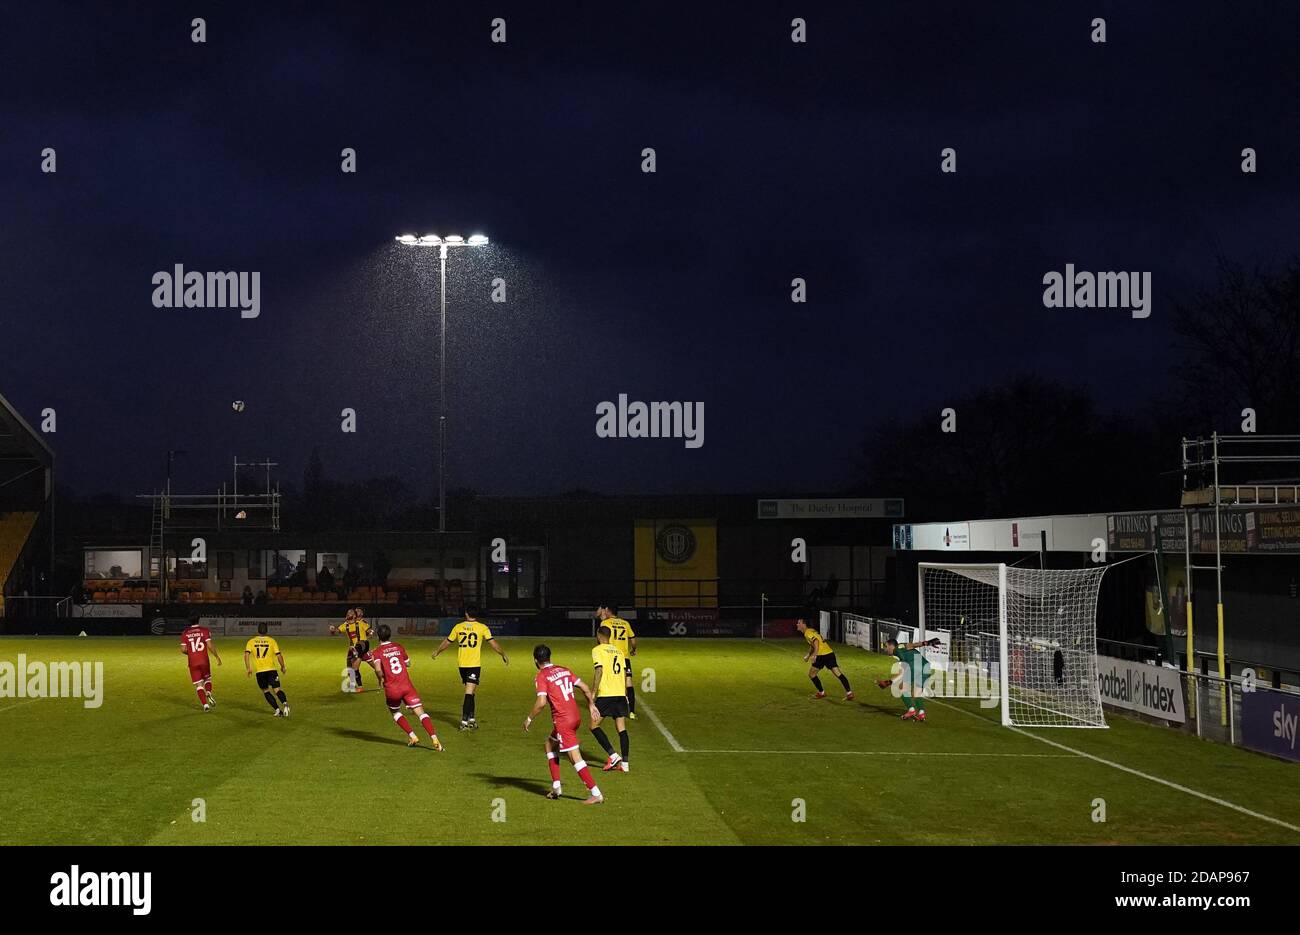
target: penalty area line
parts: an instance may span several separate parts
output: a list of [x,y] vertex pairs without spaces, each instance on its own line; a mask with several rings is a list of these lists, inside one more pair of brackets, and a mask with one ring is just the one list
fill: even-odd
[[[1189,787],[1086,752],[1029,732],[1019,727],[1010,726],[1005,728],[1021,735],[1074,755],[1112,768],[1228,809],[1286,829],[1300,834],[1300,827],[1285,821],[1247,808],[1232,802]],[[946,708],[952,709],[984,721],[992,726],[999,726],[973,713],[943,702],[936,702]]]
[[687,752],[666,727],[653,710],[643,699],[638,703],[638,707],[648,716],[652,723],[664,737],[676,754]]

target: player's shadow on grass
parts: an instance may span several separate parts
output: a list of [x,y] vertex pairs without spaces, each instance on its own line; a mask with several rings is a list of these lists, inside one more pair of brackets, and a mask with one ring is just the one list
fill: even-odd
[[387,736],[382,736],[376,733],[347,728],[331,727],[330,730],[337,735],[352,739],[387,745],[395,745],[406,746],[406,741]]
[[860,713],[868,715],[880,715],[897,718],[906,710],[901,701],[888,704],[877,704],[860,698],[854,702],[848,702],[849,705],[853,705]]
[[473,774],[476,778],[485,780],[494,786],[510,786],[528,792],[543,794],[550,790],[550,781],[541,779],[510,776],[501,776],[480,772]]
[[[364,701],[358,702],[355,695],[340,692],[327,695],[324,699],[324,704],[332,706],[337,705],[364,704]],[[458,712],[453,716],[450,712],[435,710],[427,706],[423,710],[437,723],[453,724],[459,722],[460,716]],[[386,711],[382,693],[371,690],[363,694],[374,695],[378,697],[378,709]],[[403,710],[410,716],[414,717],[407,708]]]

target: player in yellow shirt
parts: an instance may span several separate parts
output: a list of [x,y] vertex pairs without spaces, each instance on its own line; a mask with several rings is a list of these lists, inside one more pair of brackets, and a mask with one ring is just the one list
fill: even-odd
[[824,668],[829,668],[842,684],[846,692],[845,700],[854,700],[854,695],[847,678],[840,670],[834,651],[816,629],[809,627],[804,619],[798,619],[795,626],[808,644],[809,649],[804,657],[804,661],[813,660],[807,675],[816,688],[815,699],[824,699],[826,695],[819,676],[819,671]]
[[267,635],[268,627],[264,621],[258,624],[258,635],[248,640],[244,654],[246,676],[251,677],[256,673],[257,683],[277,717],[289,717],[290,710],[285,693],[280,685],[280,674],[286,672],[285,662],[276,640]]
[[[591,656],[594,667],[593,684],[596,688],[595,706],[601,717],[591,724],[592,733],[608,756],[604,771],[619,769],[628,773],[629,740],[625,720],[629,712],[624,675],[626,656],[612,641],[612,627],[605,622],[597,630],[598,645],[592,648]],[[599,725],[605,717],[613,717],[620,741],[620,752],[615,752],[609,739]]]
[[433,654],[434,660],[454,642],[458,648],[458,664],[460,676],[464,685],[464,695],[460,730],[474,730],[478,727],[475,715],[476,709],[476,692],[481,678],[481,654],[483,645],[488,645],[502,658],[505,665],[509,664],[508,656],[493,637],[488,627],[476,619],[477,608],[468,605],[465,610],[465,620],[458,622]]
[[621,651],[624,657],[625,682],[629,719],[636,719],[635,706],[635,695],[631,659],[637,652],[637,642],[635,634],[630,624],[618,615],[618,608],[604,603],[598,610],[597,616],[601,623],[611,628],[610,643]]
[[343,690],[359,693],[364,691],[361,680],[360,662],[369,653],[370,626],[364,617],[364,610],[358,607],[347,611],[344,623],[338,627],[330,626],[330,634],[343,633],[348,640],[347,666],[351,671],[352,688]]
[[853,701],[853,689],[849,687],[849,679],[840,669],[840,663],[835,657],[835,651],[816,629],[808,625],[806,620],[798,620],[794,624],[809,646],[809,652],[803,654],[803,662],[813,661],[813,665],[809,669],[809,679],[813,680],[813,687],[817,689],[814,698],[826,698],[826,689],[822,688],[822,679],[818,678],[818,672],[824,668],[829,668],[844,687],[844,701]]

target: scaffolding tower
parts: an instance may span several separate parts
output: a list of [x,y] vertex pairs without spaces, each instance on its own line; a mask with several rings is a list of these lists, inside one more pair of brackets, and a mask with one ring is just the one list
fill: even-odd
[[[1264,435],[1248,434],[1229,436],[1214,433],[1208,438],[1182,439],[1182,506],[1184,521],[1185,566],[1187,571],[1186,630],[1188,673],[1195,671],[1193,596],[1193,571],[1215,571],[1216,589],[1217,649],[1218,677],[1226,678],[1224,624],[1222,540],[1222,520],[1224,507],[1300,504],[1300,477],[1250,477],[1255,473],[1282,471],[1282,465],[1300,465],[1300,435]],[[1213,528],[1215,543],[1214,565],[1194,565],[1192,561],[1192,512],[1211,505],[1213,509]],[[1228,713],[1226,702],[1221,713],[1226,722]]]
[[[168,476],[161,491],[137,495],[137,499],[148,499],[151,503],[151,523],[149,553],[146,559],[148,587],[158,589],[164,603],[171,598],[166,548],[168,536],[237,529],[262,529],[279,532],[281,517],[281,497],[278,482],[273,480],[272,469],[279,464],[273,461],[241,462],[235,456],[231,483],[223,482],[214,494],[173,494],[169,468],[174,454],[170,451]],[[241,492],[239,488],[239,472],[241,468],[264,468],[266,484],[261,492]]]

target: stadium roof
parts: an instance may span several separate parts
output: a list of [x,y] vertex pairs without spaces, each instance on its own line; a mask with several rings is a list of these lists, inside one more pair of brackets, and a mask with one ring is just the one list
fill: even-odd
[[10,485],[29,475],[52,468],[54,459],[53,453],[43,440],[4,397],[0,394],[0,488]]

